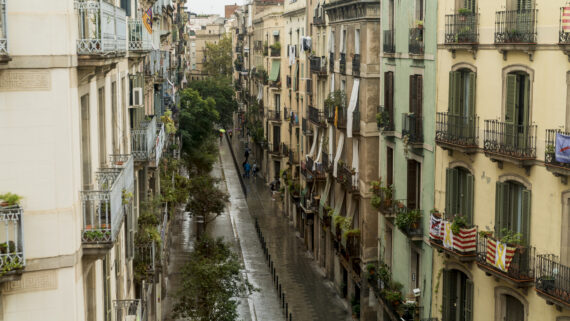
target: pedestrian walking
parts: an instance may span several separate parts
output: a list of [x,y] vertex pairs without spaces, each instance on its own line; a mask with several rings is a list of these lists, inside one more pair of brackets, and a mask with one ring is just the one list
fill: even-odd
[[228,133],[229,133],[230,141],[232,139],[233,135],[233,131],[230,129]]
[[244,154],[246,162],[247,162],[249,155],[249,148],[247,147],[245,148],[245,152]]
[[248,178],[249,178],[250,174],[251,166],[248,162],[246,162],[244,168],[245,166],[245,177]]
[[256,174],[258,171],[258,167],[255,160],[254,161],[254,162],[252,166],[252,172],[254,180],[255,180],[256,176]]

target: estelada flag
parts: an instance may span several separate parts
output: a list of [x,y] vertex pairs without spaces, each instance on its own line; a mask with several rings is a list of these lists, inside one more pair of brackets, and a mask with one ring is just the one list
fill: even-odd
[[143,23],[149,33],[152,34],[152,7],[147,10],[147,11],[143,13],[143,18],[142,16]]

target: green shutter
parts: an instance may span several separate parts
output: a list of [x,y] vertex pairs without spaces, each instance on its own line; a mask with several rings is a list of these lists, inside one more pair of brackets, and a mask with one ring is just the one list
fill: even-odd
[[449,90],[448,113],[453,115],[457,115],[459,107],[459,100],[460,96],[458,94],[460,85],[461,73],[456,71],[449,71]]
[[414,113],[416,112],[417,102],[417,90],[416,92],[417,86],[416,79],[415,75],[410,75],[409,78],[409,112]]
[[517,79],[516,75],[512,74],[507,74],[507,81],[506,87],[507,93],[506,93],[505,116],[505,120],[506,124],[505,131],[505,143],[510,146],[514,145],[516,133],[516,116],[517,94]]
[[523,235],[523,239],[525,244],[530,244],[530,231],[531,197],[531,191],[523,188],[522,193],[522,214],[521,231]]
[[524,98],[522,107],[523,109],[523,119],[517,122],[523,126],[521,133],[522,133],[522,137],[519,137],[519,147],[526,149],[530,143],[530,139],[528,138],[529,130],[528,132],[529,118],[529,110],[530,106],[529,102],[530,102],[529,98],[530,94],[530,80],[527,75],[524,79]]
[[443,280],[442,303],[442,317],[443,321],[446,321],[451,320],[451,304],[450,300],[451,296],[451,271],[445,270],[444,268],[443,273]]
[[468,76],[469,81],[468,86],[469,84],[469,90],[466,111],[464,111],[464,115],[469,118],[467,118],[467,126],[465,126],[465,130],[467,130],[467,137],[475,138],[477,133],[476,132],[476,121],[475,117],[476,113],[475,114],[476,104],[476,73],[472,72],[469,72]]
[[467,172],[466,177],[466,185],[464,201],[465,206],[464,207],[464,214],[467,220],[468,224],[472,225],[474,221],[473,212],[474,214],[474,176]]
[[464,310],[464,321],[472,321],[473,319],[473,308],[474,288],[473,281],[468,278],[467,278],[465,283],[465,287]]
[[506,183],[498,182],[496,184],[495,214],[495,236],[499,238],[502,236],[500,232],[503,226],[507,223],[504,219],[505,214],[506,188],[508,187]]
[[447,218],[451,218],[457,213],[457,209],[458,175],[458,170],[455,168],[447,168],[446,171],[446,210],[445,208]]

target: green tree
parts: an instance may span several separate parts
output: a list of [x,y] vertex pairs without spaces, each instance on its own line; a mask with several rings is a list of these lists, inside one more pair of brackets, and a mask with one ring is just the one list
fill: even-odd
[[214,126],[219,120],[219,115],[215,108],[215,101],[211,98],[203,99],[196,90],[189,88],[181,92],[180,112],[179,129],[182,142],[182,149],[188,170],[190,174],[207,172],[211,170],[218,151],[215,145],[215,139],[217,132]]
[[223,242],[221,238],[214,240],[204,236],[196,242],[195,248],[190,254],[189,260],[182,270],[182,282],[180,290],[177,295],[177,301],[174,307],[174,313],[176,318],[186,318],[199,321],[233,321],[238,319],[237,307],[239,303],[236,299],[241,296],[250,294],[253,288],[247,280],[242,281],[240,271],[241,267],[236,254],[231,251],[229,246]]
[[229,196],[221,190],[215,185],[220,181],[208,175],[202,175],[191,178],[190,189],[190,199],[185,208],[192,214],[204,217],[204,221],[203,230],[206,230],[207,225],[223,213],[227,202],[229,201]]
[[219,125],[224,128],[228,128],[231,127],[233,114],[237,109],[237,102],[235,99],[235,92],[230,79],[226,77],[226,78],[219,77],[215,78],[210,77],[203,80],[194,81],[190,82],[189,87],[198,91],[203,98],[213,98],[215,101],[216,109],[220,116]]
[[205,60],[203,64],[203,69],[210,75],[215,76],[219,75],[223,76],[230,77],[232,73],[232,41],[229,34],[225,34],[217,43],[206,43],[206,46],[204,54]]

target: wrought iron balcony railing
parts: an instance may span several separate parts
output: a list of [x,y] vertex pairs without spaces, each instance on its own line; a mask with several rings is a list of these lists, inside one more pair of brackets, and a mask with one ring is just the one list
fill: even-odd
[[325,22],[325,20],[324,15],[319,15],[321,16],[314,16],[313,19],[313,24],[324,24]]
[[545,165],[547,169],[560,174],[566,174],[570,172],[570,163],[563,162],[556,158],[556,151],[565,147],[566,146],[557,146],[556,141],[556,136],[560,134],[561,135],[570,135],[570,132],[566,132],[559,129],[546,129],[545,150]]
[[532,159],[536,158],[536,137],[537,125],[517,125],[510,123],[493,120],[485,120],[484,143],[484,151],[486,152],[498,154],[518,159]]
[[393,112],[389,111],[385,106],[378,106],[377,120],[377,124],[379,129],[384,132],[390,132],[395,130]]
[[409,31],[409,52],[410,54],[419,55],[423,55],[424,53],[424,31],[423,27],[421,28],[410,28]]
[[329,68],[331,73],[334,72],[334,52],[330,52],[329,55]]
[[165,126],[163,123],[159,123],[158,125],[156,138],[156,142],[152,152],[150,156],[150,166],[153,167],[157,167],[160,162],[162,155],[165,143],[166,143],[166,137]]
[[346,54],[341,52],[340,54],[339,65],[339,71],[341,74],[345,74],[346,72]]
[[352,63],[352,71],[354,76],[359,76],[360,74],[360,54],[356,54],[353,56]]
[[142,162],[150,160],[154,150],[157,134],[157,124],[156,117],[152,116],[151,120],[141,122],[139,129],[131,129],[131,148],[133,156],[136,161]]
[[478,23],[479,14],[470,13],[472,14],[453,14],[445,16],[445,44],[473,44],[479,42]]
[[133,158],[129,155],[111,155],[111,167],[102,168],[97,172],[98,190],[89,190],[81,192],[81,196],[83,217],[82,240],[83,244],[92,244],[113,243],[115,240],[124,216],[125,208],[129,206],[134,192],[134,169]]
[[537,40],[537,26],[536,21],[537,13],[537,9],[525,9],[521,10],[501,11],[496,12],[495,31],[495,43],[504,44],[535,44]]
[[152,40],[151,36],[146,28],[142,23],[142,19],[138,18],[139,19],[129,19],[128,22],[129,37],[128,40],[129,47],[129,51],[138,52],[146,52],[152,50]]
[[322,161],[323,167],[326,172],[332,172],[333,170],[332,158],[331,154],[330,154],[323,152],[322,157]]
[[77,43],[77,53],[80,55],[97,55],[113,53],[126,53],[127,39],[126,15],[125,10],[114,6],[102,0],[79,0],[74,3],[79,15],[79,31]]
[[275,48],[271,47],[270,50],[271,57],[280,57],[281,53],[281,48]]
[[319,57],[314,56],[310,57],[310,71],[319,75],[326,75],[327,71],[326,57],[325,56]]
[[267,119],[271,121],[275,121],[280,122],[282,119],[281,115],[281,111],[278,109],[276,110],[267,110]]
[[326,120],[324,116],[324,112],[315,107],[309,106],[309,120],[315,124],[322,126],[326,126]]
[[[522,286],[529,286],[533,284],[535,272],[535,248],[528,246],[507,246],[502,250],[506,251],[505,260],[504,262],[501,255],[500,258],[497,253],[497,240],[489,236],[478,238],[477,253],[477,265],[482,269],[489,273],[509,282]],[[507,257],[512,256],[512,258],[509,265]]]
[[282,146],[283,146],[279,140],[274,140],[274,141],[269,143],[268,146],[268,152],[272,154],[278,155],[282,154]]
[[152,242],[141,244],[136,245],[135,249],[134,264],[135,268],[140,274],[143,278],[149,282],[154,282],[154,273],[157,267],[160,263],[160,251],[157,247],[155,241]]
[[[398,228],[412,240],[415,241],[423,240],[423,231],[422,224],[423,210],[408,207],[409,203],[407,200],[398,200],[394,202],[394,211],[396,222],[399,220],[398,216],[406,216],[411,217],[413,212],[419,212],[419,217],[420,217],[417,221],[411,222],[405,226],[401,226]],[[405,220],[408,221],[407,217]]]
[[145,57],[144,70],[146,76],[153,77],[157,77],[160,79],[169,78],[170,62],[170,52],[166,51],[155,50],[151,50],[149,54]]
[[0,56],[7,55],[8,55],[7,36],[7,31],[6,33],[7,28],[6,15],[6,0],[0,0]]
[[408,142],[411,144],[419,144],[423,143],[423,119],[412,113],[403,113],[403,117],[402,125],[403,123],[402,134],[404,136],[408,136]]
[[143,307],[140,299],[131,299],[129,300],[114,300],[113,303],[114,311],[115,309],[116,319],[114,320],[143,320],[142,318],[143,312],[142,314]]
[[468,116],[452,115],[446,112],[438,112],[436,118],[436,134],[435,138],[437,143],[449,144],[466,147],[471,147],[478,148],[478,141],[479,119],[477,115],[472,117]]
[[383,49],[384,53],[388,54],[392,54],[395,53],[394,31],[395,30],[384,30],[383,33]]
[[382,214],[387,218],[394,218],[396,212],[395,208],[396,206],[396,202],[394,199],[395,189],[394,185],[390,187],[384,187],[380,188],[373,193],[379,197],[379,204],[375,205]]
[[[341,244],[344,248],[348,257],[356,258],[360,257],[360,235],[347,235],[346,233],[342,233],[341,240]],[[360,270],[360,268],[358,267],[353,267],[353,270]],[[357,273],[358,275],[361,273]]]
[[26,263],[24,253],[24,248],[22,222],[23,208],[17,204],[13,206],[0,206],[0,241],[3,241],[0,244],[0,270],[8,274],[12,274],[17,273],[23,269]]
[[289,148],[287,144],[285,143],[281,143],[281,150],[283,155],[287,157],[289,157]]
[[558,257],[550,254],[551,255],[537,255],[536,260],[536,272],[535,287],[538,294],[549,302],[568,308],[570,308],[570,267],[560,264]]
[[351,192],[358,191],[359,187],[358,184],[358,172],[348,166],[348,165],[344,164],[344,165],[340,167],[340,170],[338,175],[337,178],[339,181],[347,191]]

